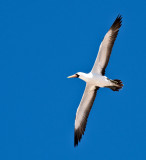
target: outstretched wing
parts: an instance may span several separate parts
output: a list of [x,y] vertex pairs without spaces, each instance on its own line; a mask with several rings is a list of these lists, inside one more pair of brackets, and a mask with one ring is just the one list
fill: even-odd
[[105,70],[108,64],[112,49],[113,46],[115,41],[118,34],[119,28],[121,27],[122,21],[122,17],[120,16],[118,16],[109,30],[106,34],[101,44],[100,45],[98,54],[93,67],[91,72],[94,73],[102,74],[103,75],[105,74]]
[[78,142],[81,140],[82,136],[83,135],[85,130],[88,117],[94,101],[96,96],[97,89],[98,89],[100,88],[92,85],[86,84],[86,87],[82,98],[76,113],[75,123],[74,136],[74,146],[78,145]]

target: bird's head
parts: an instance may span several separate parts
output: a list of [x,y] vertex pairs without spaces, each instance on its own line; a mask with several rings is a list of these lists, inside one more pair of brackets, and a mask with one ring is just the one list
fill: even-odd
[[77,72],[77,73],[71,76],[67,77],[68,78],[79,78],[85,81],[86,81],[86,78],[87,74],[82,72]]
[[80,76],[80,72],[77,72],[76,74],[66,77],[68,78],[79,78]]

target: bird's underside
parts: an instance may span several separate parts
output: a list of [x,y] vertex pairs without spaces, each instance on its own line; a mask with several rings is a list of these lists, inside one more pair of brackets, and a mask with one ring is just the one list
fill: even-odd
[[[96,96],[97,91],[100,87],[104,87],[112,89],[114,91],[119,91],[123,86],[122,82],[121,81],[117,79],[113,80],[111,80],[104,76],[106,67],[107,67],[113,46],[116,38],[118,34],[119,29],[121,26],[122,21],[122,17],[120,16],[118,16],[107,33],[106,34],[103,40],[100,45],[99,49],[98,54],[93,67],[90,73],[88,74],[87,74],[80,72],[74,75],[69,77],[70,78],[76,77],[81,79],[85,81],[86,83],[86,85],[85,90],[78,108],[76,114],[75,120],[74,139],[74,146],[77,146],[83,135],[86,127],[88,117],[93,104]],[[99,84],[95,84],[97,83],[93,81],[97,80],[96,79],[96,77]],[[98,75],[99,75],[99,77],[95,76]],[[101,80],[101,82],[98,81]],[[100,76],[100,80],[99,78]]]

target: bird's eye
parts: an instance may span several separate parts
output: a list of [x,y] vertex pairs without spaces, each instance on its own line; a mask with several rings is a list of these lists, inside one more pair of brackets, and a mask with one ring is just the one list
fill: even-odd
[[79,77],[78,73],[77,75],[76,73],[77,79]]

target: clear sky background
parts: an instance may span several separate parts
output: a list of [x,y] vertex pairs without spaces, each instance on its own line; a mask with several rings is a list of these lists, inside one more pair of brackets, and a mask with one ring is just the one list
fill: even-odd
[[[146,160],[146,155],[146,66],[146,0],[135,1],[131,0],[74,0],[70,1],[60,0],[28,0],[22,1],[6,0],[0,2],[0,129],[0,160],[40,160],[57,159],[68,160],[87,160],[91,159],[106,160]],[[104,36],[116,18],[119,13],[123,16],[123,23],[116,41],[113,50],[109,64],[106,70],[106,76],[112,79],[121,79],[124,84],[124,88],[119,92],[114,92],[108,89],[99,89],[96,99],[88,119],[86,131],[78,147],[74,148],[74,122],[76,111],[82,96],[86,83],[78,79],[67,79],[66,77],[80,71],[88,73],[91,69],[96,57],[99,46]]]

